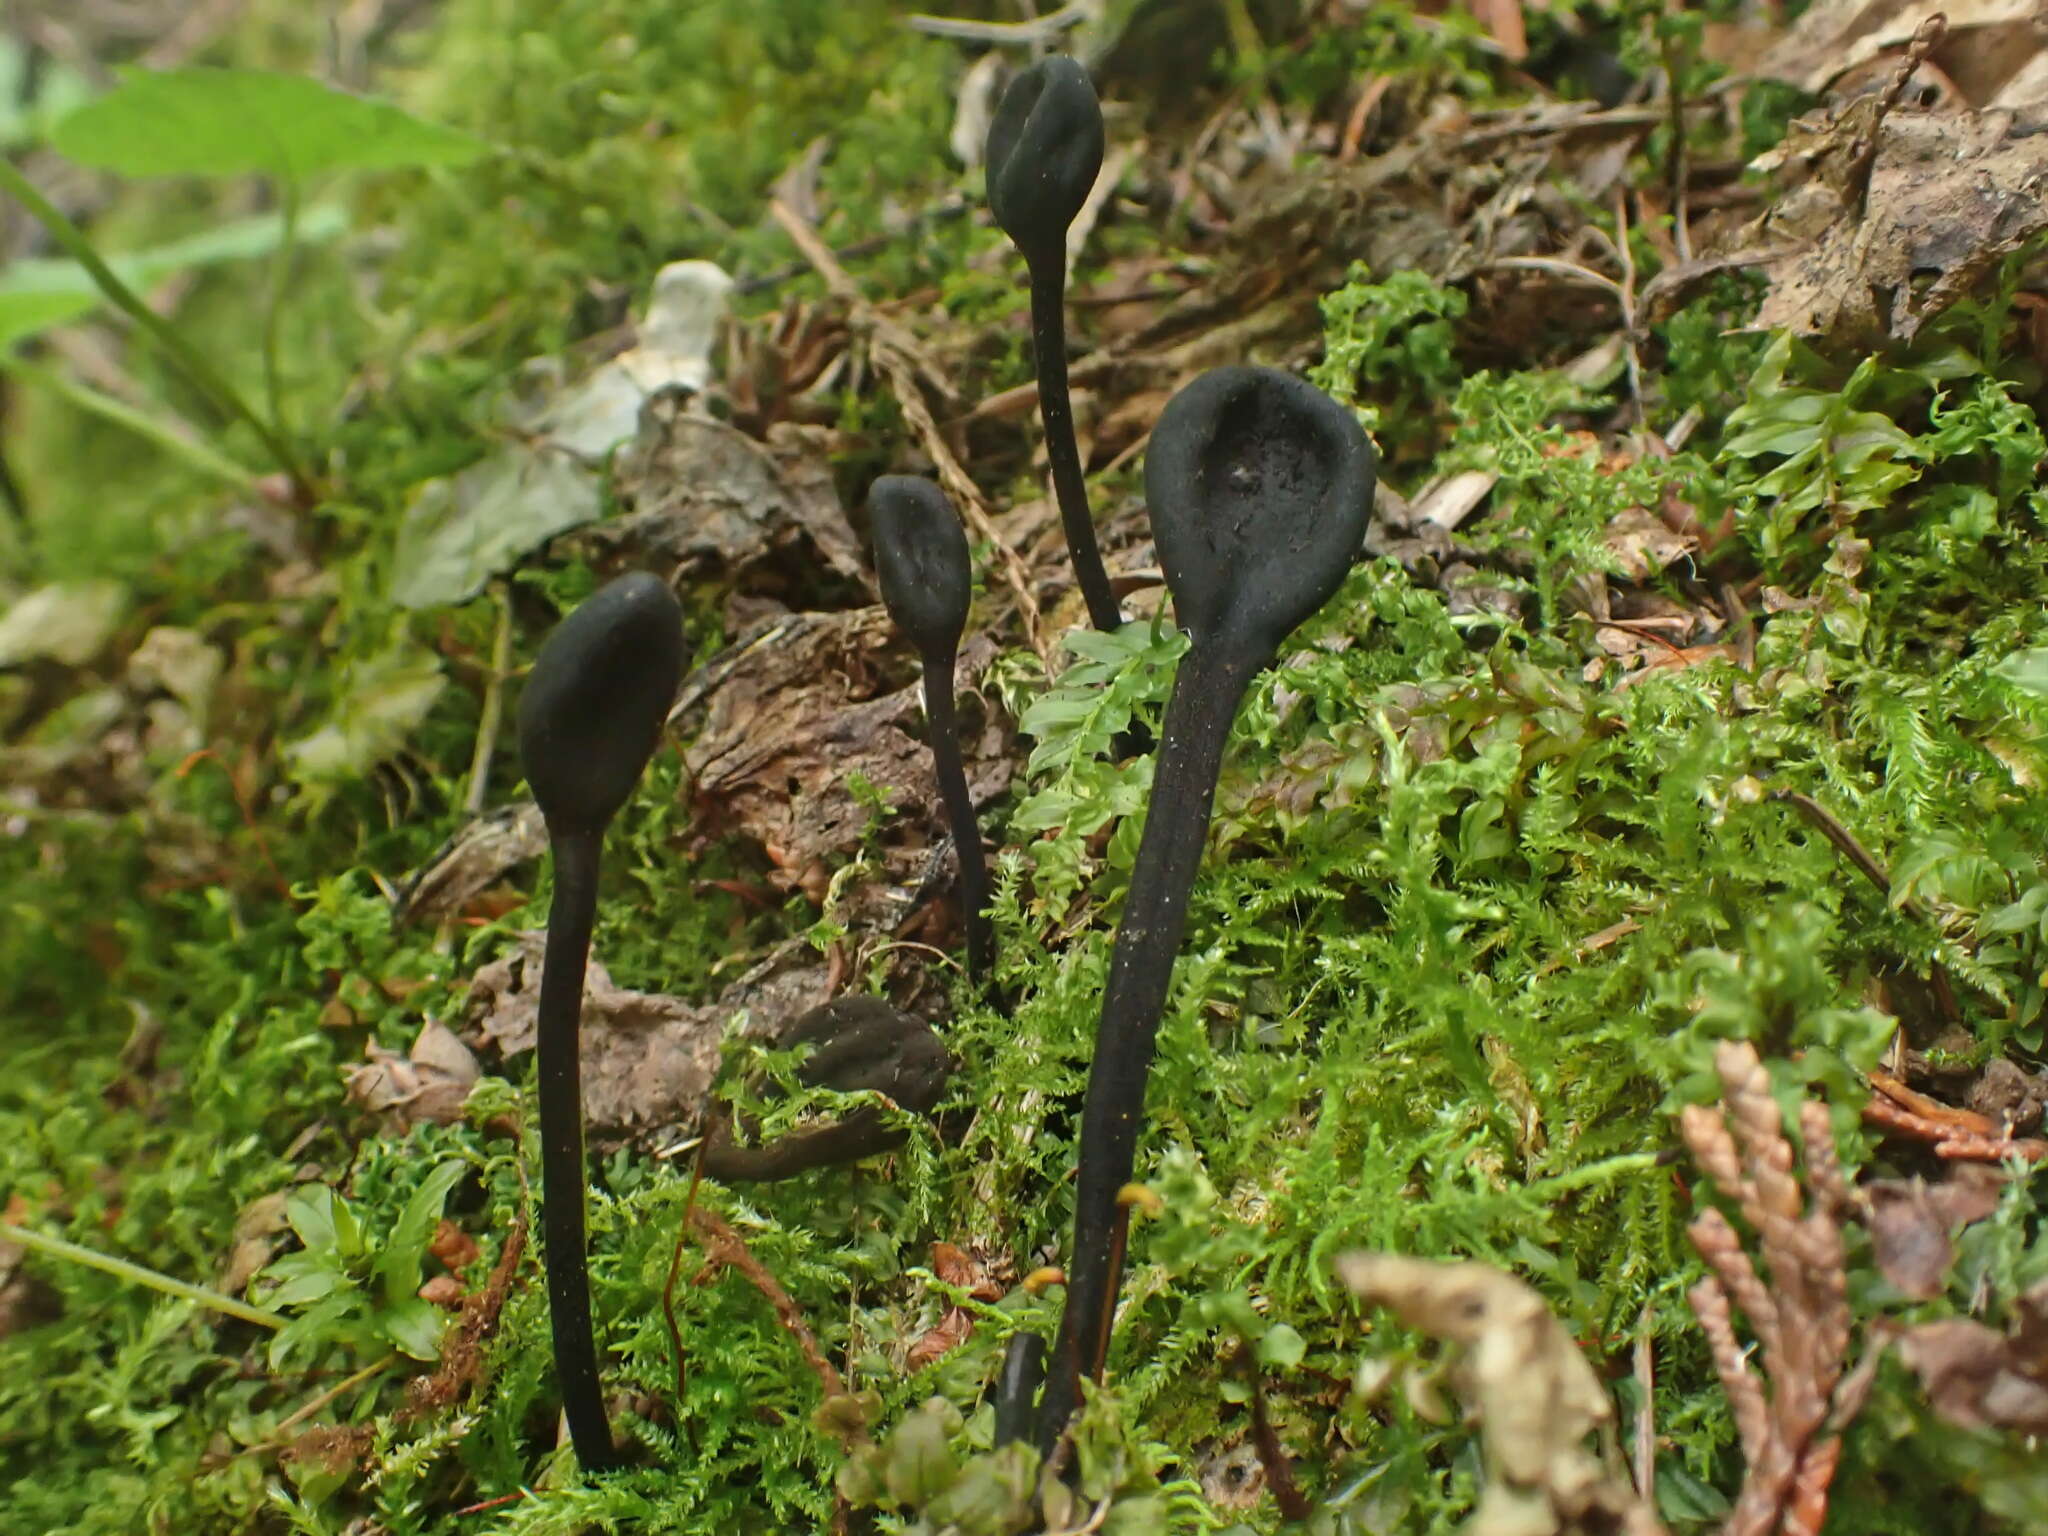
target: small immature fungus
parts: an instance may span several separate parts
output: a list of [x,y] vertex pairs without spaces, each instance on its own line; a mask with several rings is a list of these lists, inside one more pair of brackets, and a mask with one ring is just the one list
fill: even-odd
[[616,1465],[601,1389],[591,1318],[585,1242],[584,1164],[579,1037],[584,978],[594,921],[604,832],[635,787],[655,748],[681,676],[684,651],[681,608],[667,586],[652,574],[632,573],[612,581],[575,610],[544,641],[520,700],[518,729],[521,758],[531,790],[547,825],[555,867],[538,1011],[537,1059],[546,1272],[556,1368],[576,1457],[588,1471]]
[[1101,1375],[1121,1261],[1119,1196],[1132,1174],[1149,1068],[1206,836],[1225,745],[1241,699],[1254,676],[1272,663],[1287,636],[1334,594],[1362,547],[1375,487],[1375,450],[1352,414],[1310,384],[1273,369],[1233,366],[1203,374],[1172,397],[1152,434],[1145,469],[1146,495],[1160,562],[1191,647],[1180,664],[1164,718],[1150,805],[1112,954],[1082,1122],[1069,1289],[1039,1419],[1039,1441],[1049,1448],[1079,1402],[1081,1376]]
[[1019,1332],[1009,1339],[994,1397],[993,1445],[998,1448],[1024,1438],[1030,1431],[1034,1403],[1044,1379],[1046,1353],[1044,1340],[1035,1333]]
[[[798,1083],[846,1092],[872,1091],[886,1096],[896,1107],[918,1113],[930,1112],[942,1099],[954,1065],[940,1037],[926,1021],[907,1015],[877,996],[848,996],[829,1001],[798,1016],[774,1042],[783,1049],[810,1044],[815,1049],[795,1072]],[[777,1180],[816,1168],[850,1163],[900,1145],[904,1137],[878,1107],[862,1106],[836,1121],[795,1131],[765,1145],[737,1146],[728,1122],[710,1131],[702,1165],[707,1175],[725,1183]]]
[[988,886],[985,856],[959,745],[954,684],[955,664],[971,601],[972,577],[969,550],[958,515],[939,486],[916,476],[883,476],[871,488],[868,505],[874,537],[876,565],[885,607],[919,652],[935,770],[957,855],[970,973],[984,988],[991,983],[994,954],[993,929],[987,914]]
[[1021,72],[1005,90],[990,128],[985,149],[988,200],[996,221],[1024,256],[1029,274],[1033,343],[1048,456],[1055,493],[1078,584],[1094,628],[1113,632],[1122,618],[1098,548],[1074,430],[1068,381],[1064,321],[1067,232],[1086,201],[1104,161],[1105,132],[1099,101],[1086,69],[1071,57],[1052,56]]

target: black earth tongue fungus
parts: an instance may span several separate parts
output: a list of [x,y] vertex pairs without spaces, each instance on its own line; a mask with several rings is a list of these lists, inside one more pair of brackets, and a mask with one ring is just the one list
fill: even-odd
[[1012,1336],[1008,1343],[994,1398],[994,1431],[993,1446],[997,1449],[1024,1438],[1030,1431],[1035,1400],[1045,1377],[1046,1350],[1044,1340],[1035,1333],[1021,1332]]
[[543,1180],[543,1236],[555,1361],[574,1450],[586,1471],[617,1466],[601,1391],[590,1309],[584,1210],[585,1169],[580,1082],[579,1034],[584,978],[596,907],[602,844],[606,828],[633,791],[657,744],[681,677],[684,651],[681,606],[661,579],[633,572],[602,587],[555,628],[540,648],[519,703],[519,751],[530,788],[547,824],[555,867],[538,1011],[537,1068]]
[[[775,1041],[781,1049],[810,1044],[816,1048],[795,1073],[799,1083],[850,1092],[880,1092],[901,1109],[926,1114],[943,1098],[954,1064],[933,1026],[874,996],[849,996],[830,1001],[799,1016]],[[723,1119],[708,1132],[702,1170],[723,1183],[778,1180],[816,1168],[853,1162],[900,1145],[904,1137],[876,1107],[861,1106],[839,1121],[789,1134],[765,1145],[739,1146],[734,1142],[729,1121]]]
[[1011,81],[999,104],[986,141],[987,198],[996,221],[1023,254],[1029,272],[1033,344],[1039,383],[1039,397],[1055,494],[1079,586],[1094,628],[1114,632],[1122,619],[1098,547],[1075,437],[1068,383],[1063,302],[1066,273],[1066,234],[1095,184],[1104,157],[1105,132],[1099,101],[1086,69],[1072,57],[1052,56],[1028,68]]
[[968,544],[957,512],[937,484],[914,476],[883,476],[875,480],[867,499],[880,587],[886,609],[919,651],[935,770],[957,854],[970,974],[985,991],[993,987],[994,937],[987,909],[988,886],[985,856],[959,746],[954,687],[955,663],[971,600],[972,576]]
[[1233,366],[1206,373],[1185,386],[1165,407],[1148,446],[1144,485],[1160,562],[1191,647],[1180,664],[1166,711],[1148,812],[1109,969],[1081,1128],[1074,1236],[1066,1301],[1039,1418],[1040,1446],[1049,1451],[1079,1402],[1081,1376],[1100,1377],[1120,1274],[1119,1195],[1132,1175],[1149,1065],[1204,846],[1223,751],[1241,698],[1255,675],[1273,662],[1284,639],[1334,594],[1361,550],[1375,487],[1375,450],[1352,414],[1313,386],[1273,369]]

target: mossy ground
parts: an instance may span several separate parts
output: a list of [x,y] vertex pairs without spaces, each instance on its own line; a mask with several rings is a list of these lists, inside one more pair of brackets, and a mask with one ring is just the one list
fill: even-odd
[[[1472,467],[1500,476],[1474,537],[1526,617],[1463,611],[1386,559],[1361,566],[1242,713],[1155,1067],[1142,1165],[1178,1202],[1155,1247],[1140,1224],[1112,1366],[1117,1405],[1168,1481],[1164,1529],[1219,1527],[1191,1483],[1207,1454],[1244,1438],[1240,1302],[1299,1338],[1267,1381],[1281,1438],[1357,1529],[1446,1529],[1477,1477],[1467,1435],[1348,1397],[1353,1367],[1388,1338],[1335,1292],[1327,1261],[1350,1246],[1492,1260],[1535,1281],[1633,1412],[1635,1340],[1653,1340],[1661,1508],[1676,1531],[1709,1529],[1739,1475],[1731,1425],[1682,1293],[1696,1273],[1670,1110],[1705,1097],[1712,1040],[1752,1037],[1782,1082],[1825,1097],[1852,1165],[1881,1155],[1860,1126],[1861,1080],[1898,1025],[1964,1059],[2040,1049],[2048,703],[2024,653],[2047,644],[2040,385],[2002,289],[1874,365],[1735,334],[1757,292],[1728,279],[1641,339],[1643,402],[1656,427],[1698,405],[1708,425],[1672,458],[1607,456],[1628,384],[1566,382],[1544,341],[1506,362],[1428,280],[1363,273],[1327,301],[1323,384],[1371,412],[1399,490]],[[493,395],[518,364],[616,324],[659,264],[689,254],[758,273],[793,259],[760,207],[768,184],[815,133],[834,135],[821,193],[834,243],[895,236],[856,269],[875,297],[926,291],[957,326],[1008,325],[953,359],[966,389],[990,393],[1026,378],[1013,290],[968,261],[998,239],[973,219],[908,220],[973,186],[944,155],[958,55],[874,3],[456,0],[389,42],[378,89],[502,146],[474,169],[342,187],[358,241],[307,252],[282,310],[286,397],[344,493],[296,522],[293,596],[204,482],[118,433],[26,394],[7,446],[36,514],[7,560],[15,585],[112,574],[131,591],[131,626],[197,629],[230,657],[202,761],[137,749],[113,797],[74,759],[0,836],[0,1195],[8,1219],[207,1284],[249,1202],[303,1181],[333,1184],[376,1231],[442,1158],[472,1167],[450,1210],[493,1259],[529,1204],[531,1158],[487,1121],[381,1139],[342,1103],[339,1072],[369,1038],[398,1051],[546,901],[436,933],[392,930],[384,889],[457,828],[497,606],[401,615],[385,599],[394,525],[408,487],[481,453]],[[690,1184],[681,1167],[621,1153],[602,1166],[593,1213],[594,1304],[646,1463],[594,1485],[556,1454],[544,1297],[528,1255],[470,1397],[417,1412],[396,1359],[313,1416],[357,1433],[330,1479],[295,1414],[380,1356],[341,1328],[274,1362],[261,1333],[83,1267],[33,1260],[48,1318],[0,1337],[0,1532],[826,1530],[841,1448],[813,1422],[819,1384],[759,1293],[732,1272],[674,1296],[689,1364],[679,1381],[661,1301]],[[929,1273],[934,1240],[1030,1259],[1065,1242],[1076,1104],[1148,769],[1107,754],[1132,717],[1158,721],[1177,638],[1140,624],[1049,686],[1017,655],[997,669],[1019,714],[1037,708],[1037,756],[1005,814],[997,909],[1011,1019],[955,992],[953,1144],[921,1126],[892,1162],[702,1198],[733,1220],[884,1425],[935,1394],[971,1410],[1016,1325],[1052,1326],[1056,1298],[1010,1293],[957,1351],[907,1374],[902,1351],[963,1294]],[[764,910],[737,897],[758,856],[691,843],[673,759],[661,760],[619,826],[598,944],[622,982],[704,997],[716,965],[832,919],[798,896]],[[1888,1366],[1837,1482],[1838,1529],[1935,1533],[2039,1526],[2042,1488],[2007,1445],[1931,1429],[1912,1380]],[[1571,600],[1619,512],[1674,496],[1730,529],[1715,569],[1749,594],[1753,634],[1628,671]],[[1480,100],[1512,89],[1486,56],[1394,13],[1222,62],[1206,87],[1314,101],[1368,66]],[[275,750],[325,717],[358,665],[404,636],[434,649],[455,681],[394,761],[353,781],[294,793]],[[2026,1183],[1965,1242],[1946,1313],[2007,1298],[2048,1269]],[[239,381],[261,377],[243,281],[209,276],[178,316]],[[844,484],[905,461],[894,409],[875,388],[842,400]],[[1743,434],[1823,420],[1848,388],[1890,431],[1790,457]],[[221,212],[197,191],[129,192],[103,229],[176,235]],[[1890,862],[1894,891],[1878,892],[1774,790],[1810,794]],[[302,67],[319,42],[284,14],[221,45],[236,63]],[[1856,1254],[1861,1315],[1912,1316]],[[573,599],[592,579],[575,568],[523,576],[537,596]],[[1124,219],[1097,243],[1118,253],[1173,236]],[[128,349],[139,383],[179,402],[177,382]],[[715,594],[698,594],[696,642],[721,642]],[[1953,1020],[1926,1000],[1934,965],[1953,980]],[[1684,569],[1648,583],[1689,604],[1698,590]],[[747,302],[822,291],[804,276]],[[493,801],[517,787],[501,752]]]

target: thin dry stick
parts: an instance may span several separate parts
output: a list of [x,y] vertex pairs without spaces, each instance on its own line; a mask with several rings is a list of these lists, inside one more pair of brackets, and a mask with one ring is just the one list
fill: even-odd
[[872,356],[889,380],[895,398],[937,470],[939,480],[960,507],[977,536],[989,542],[998,555],[1006,584],[1015,596],[1028,642],[1051,672],[1055,663],[1052,645],[1045,634],[1043,616],[1022,561],[996,529],[979,489],[958,461],[934,417],[925,392],[928,385],[945,400],[952,390],[909,333],[870,304],[811,226],[780,200],[770,199],[770,212],[837,297],[849,306],[849,326],[868,335]]
[[804,1358],[819,1379],[827,1398],[845,1396],[844,1382],[836,1368],[823,1353],[797,1304],[774,1276],[751,1252],[738,1232],[713,1210],[700,1207],[691,1213],[691,1222],[706,1240],[707,1264],[698,1277],[698,1284],[707,1283],[723,1266],[735,1269],[758,1290],[769,1303],[782,1327],[795,1339]]

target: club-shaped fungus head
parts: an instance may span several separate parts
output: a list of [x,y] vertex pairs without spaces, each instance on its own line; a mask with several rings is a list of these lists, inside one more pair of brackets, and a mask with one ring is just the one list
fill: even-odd
[[1099,100],[1085,67],[1071,57],[1053,55],[1025,69],[1010,82],[1002,97],[989,130],[985,152],[988,200],[996,221],[1034,267],[1064,260],[1064,240],[1099,174],[1104,155],[1105,131]]
[[1265,657],[1334,593],[1361,550],[1374,497],[1376,453],[1352,413],[1299,377],[1268,368],[1230,365],[1198,376],[1168,402],[1152,434],[1145,463],[1145,487],[1159,560],[1174,599],[1177,620],[1200,643],[1244,646]]
[[970,552],[960,520],[944,492],[933,482],[914,476],[884,476],[873,482],[868,503],[881,594],[889,614],[924,656],[955,652],[967,623],[972,583]]
[[681,677],[685,649],[680,605],[665,583],[651,574],[636,572],[616,578],[579,606],[548,635],[532,668],[518,708],[520,756],[536,802],[556,837],[600,834],[629,797],[654,750]]

